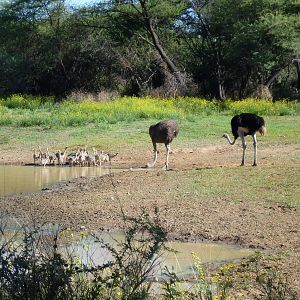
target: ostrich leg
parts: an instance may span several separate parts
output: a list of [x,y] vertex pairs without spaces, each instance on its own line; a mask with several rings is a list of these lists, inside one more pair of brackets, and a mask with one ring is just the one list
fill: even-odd
[[157,160],[157,145],[154,141],[153,143],[154,151],[154,155],[153,162],[148,164],[147,163],[147,167],[153,167],[155,164]]
[[168,170],[169,160],[170,146],[170,144],[165,144],[166,148],[166,158],[165,167],[164,165],[163,169]]
[[243,132],[239,132],[238,130],[239,137],[240,137],[242,141],[243,153],[242,159],[241,166],[244,166],[245,162],[245,157],[246,143],[245,139],[244,134]]
[[257,143],[256,134],[255,132],[252,136],[253,138],[254,154],[254,159],[253,166],[257,166]]

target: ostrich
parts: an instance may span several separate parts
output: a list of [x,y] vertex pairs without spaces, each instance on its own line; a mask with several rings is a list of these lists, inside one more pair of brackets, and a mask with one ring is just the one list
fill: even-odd
[[72,153],[68,155],[66,159],[69,165],[71,166],[75,166],[75,165],[77,162],[78,157],[79,153],[80,152],[75,152],[77,153]]
[[33,150],[34,153],[33,154],[34,165],[36,165],[37,159],[38,161],[41,157],[41,151],[39,147],[39,152],[37,155],[35,148]]
[[56,156],[54,152],[53,154],[52,151],[50,154],[48,148],[46,148],[46,152],[49,162],[49,164],[51,164],[55,165]]
[[64,163],[64,161],[68,147],[65,147],[65,148],[64,152],[61,152],[60,150],[56,153],[55,154],[56,157],[58,161],[58,164],[62,166]]
[[169,156],[170,148],[170,144],[174,138],[178,135],[179,131],[179,128],[175,120],[166,120],[158,123],[149,127],[149,134],[152,140],[153,145],[154,149],[154,157],[153,162],[147,165],[147,167],[153,167],[155,164],[157,160],[157,143],[164,143],[166,147],[166,160],[165,164],[164,169],[168,170]]
[[229,135],[226,133],[223,135],[228,141],[233,146],[238,137],[240,137],[242,141],[243,153],[241,165],[242,167],[245,163],[245,153],[246,147],[245,136],[252,135],[254,148],[254,159],[253,166],[257,166],[257,143],[256,134],[257,130],[263,136],[266,132],[265,122],[263,118],[254,114],[248,113],[242,113],[242,114],[234,116],[231,121],[232,133],[234,137],[234,141],[231,141]]

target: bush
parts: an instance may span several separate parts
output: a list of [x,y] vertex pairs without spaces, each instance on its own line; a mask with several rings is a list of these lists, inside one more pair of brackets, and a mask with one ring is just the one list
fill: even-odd
[[153,275],[160,252],[164,247],[166,239],[166,232],[162,227],[156,210],[151,218],[147,212],[142,212],[137,218],[123,216],[126,224],[125,237],[114,247],[96,236],[94,237],[101,248],[106,249],[110,254],[111,259],[101,265],[94,265],[91,260],[85,264],[76,256],[70,254],[62,254],[60,244],[67,241],[68,236],[73,236],[69,229],[59,230],[55,233],[50,233],[42,227],[30,229],[24,227],[22,232],[18,232],[13,238],[9,239],[4,235],[4,228],[0,228],[1,233],[0,240],[0,300],[27,299],[60,299],[64,300],[73,299],[146,299],[149,288],[149,281]]
[[[0,126],[6,126],[11,125],[13,121],[12,120],[11,116],[8,109],[5,107],[1,105],[0,104]],[[1,104],[1,100],[0,103]]]
[[39,108],[42,106],[52,106],[54,103],[54,97],[45,97],[37,96],[25,95],[15,94],[1,101],[3,106],[6,106],[7,108],[14,109],[18,108],[23,109],[27,109],[34,110]]
[[174,119],[183,120],[181,119],[193,120],[199,116],[215,115],[220,114],[238,114],[244,112],[255,113],[261,115],[290,115],[299,114],[299,103],[282,101],[271,102],[266,100],[248,99],[237,101],[228,100],[224,102],[209,101],[205,99],[201,99],[188,97],[184,97],[165,99],[161,99],[146,97],[142,98],[134,97],[125,97],[109,102],[95,102],[90,100],[76,101],[64,101],[60,103],[55,103],[53,98],[24,96],[20,95],[12,95],[11,97],[0,101],[0,109],[2,113],[0,117],[0,125],[11,125],[19,127],[34,126],[62,127],[75,126],[79,126],[96,123],[113,124],[120,122],[131,122],[136,120],[149,119]]
[[279,116],[288,115],[292,115],[296,113],[296,107],[295,103],[289,102],[283,100],[281,101],[277,101],[273,103],[267,100],[263,100],[253,99],[249,98],[241,101],[233,101],[229,100],[225,101],[224,106],[230,113],[235,114],[245,113],[245,112],[249,113],[253,113],[261,115],[275,115]]

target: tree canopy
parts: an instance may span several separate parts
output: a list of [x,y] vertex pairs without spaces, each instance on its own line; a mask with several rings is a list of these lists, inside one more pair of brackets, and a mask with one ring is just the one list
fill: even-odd
[[151,95],[162,96],[191,95],[222,99],[227,97],[242,98],[253,94],[262,86],[270,90],[274,97],[299,98],[300,26],[300,0],[129,0],[118,0],[95,1],[93,4],[74,8],[70,7],[65,0],[13,0],[0,3],[0,96],[6,96],[13,93],[26,93],[52,95],[64,97],[74,91],[89,92],[114,91],[124,95]]

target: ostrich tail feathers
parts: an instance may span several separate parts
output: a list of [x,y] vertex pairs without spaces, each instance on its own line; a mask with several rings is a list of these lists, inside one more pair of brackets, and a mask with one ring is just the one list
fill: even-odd
[[263,126],[258,129],[260,130],[258,130],[261,135],[266,135],[267,131],[267,130],[265,126]]

